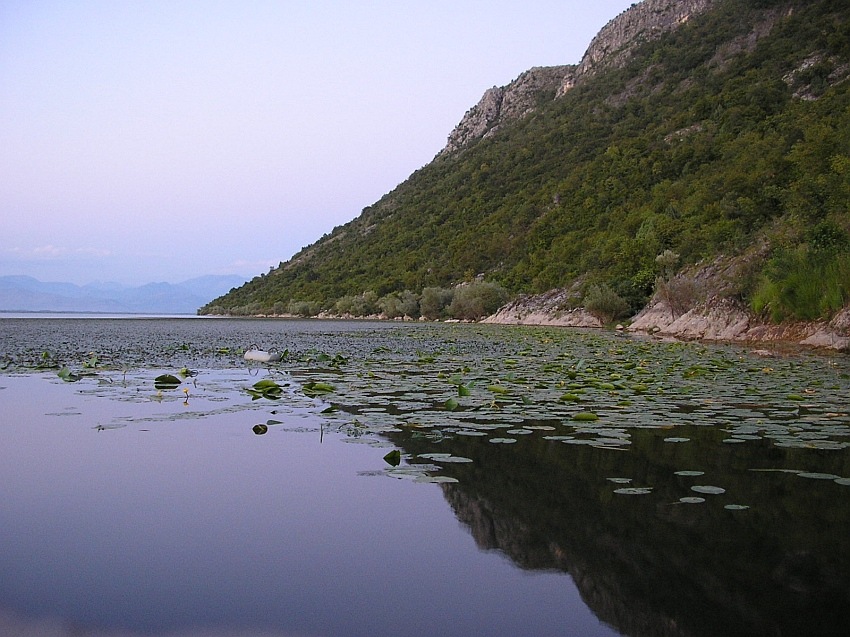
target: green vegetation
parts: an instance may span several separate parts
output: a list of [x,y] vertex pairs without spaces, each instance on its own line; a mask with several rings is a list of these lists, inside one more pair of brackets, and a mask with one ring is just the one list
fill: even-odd
[[[565,287],[585,276],[585,301],[608,321],[637,311],[660,285],[673,285],[659,254],[678,254],[677,268],[718,256],[744,254],[756,243],[770,247],[754,259],[751,276],[737,287],[740,298],[773,319],[826,317],[849,301],[850,240],[850,9],[836,0],[782,2],[729,0],[657,41],[642,45],[625,67],[600,72],[559,99],[543,103],[537,111],[464,150],[432,161],[356,218],[298,253],[289,261],[205,306],[200,313],[312,315],[323,309],[338,314],[475,318],[480,309],[457,284],[481,280],[513,294]],[[767,24],[773,27],[759,40],[749,36]],[[661,289],[679,299],[694,290]]]

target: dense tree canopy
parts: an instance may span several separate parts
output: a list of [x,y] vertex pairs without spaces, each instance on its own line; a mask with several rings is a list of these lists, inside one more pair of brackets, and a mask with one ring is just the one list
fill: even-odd
[[568,285],[581,275],[590,284],[613,290],[634,310],[648,299],[660,270],[656,257],[667,249],[680,256],[682,266],[722,254],[740,253],[758,239],[773,246],[760,271],[740,287],[741,295],[776,318],[812,315],[798,307],[804,295],[795,276],[810,277],[814,266],[822,281],[834,280],[832,300],[816,300],[821,316],[850,299],[850,144],[850,6],[837,0],[784,2],[729,0],[662,38],[642,45],[625,67],[600,72],[556,100],[546,101],[532,114],[467,148],[432,161],[348,224],[339,227],[279,267],[212,302],[202,312],[267,313],[294,303],[331,310],[341,298],[373,293],[375,299],[420,293],[427,288],[446,289],[481,277],[511,292],[539,292]]

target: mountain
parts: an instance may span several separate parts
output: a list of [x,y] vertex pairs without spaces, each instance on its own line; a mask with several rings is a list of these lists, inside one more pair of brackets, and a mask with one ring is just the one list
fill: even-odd
[[94,283],[82,286],[69,283],[43,282],[28,276],[0,276],[0,311],[28,311],[138,313],[193,314],[199,306],[243,283],[244,279],[235,275],[221,276],[210,275],[192,279],[177,284],[163,283],[152,283],[135,287],[125,286],[115,283]]
[[850,299],[850,5],[840,0],[643,0],[613,19],[592,41],[580,64],[530,69],[507,86],[491,88],[463,118],[435,159],[355,217],[273,269],[201,308],[200,313],[334,313],[479,317],[504,297],[567,289],[563,308],[585,305],[607,320],[633,316],[656,294],[667,294],[671,311],[678,312],[708,297],[695,267],[735,258],[736,267],[714,268],[735,274],[723,283],[721,295],[772,321],[829,319]]

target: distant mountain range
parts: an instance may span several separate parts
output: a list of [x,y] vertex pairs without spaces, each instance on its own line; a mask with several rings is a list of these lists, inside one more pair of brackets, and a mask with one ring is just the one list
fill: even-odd
[[0,276],[0,311],[36,312],[40,311],[181,314],[195,314],[198,308],[215,298],[244,283],[244,278],[234,275],[208,275],[173,284],[162,282],[149,283],[141,286],[128,286],[112,282],[87,284],[82,286],[61,282],[43,282],[28,276]]

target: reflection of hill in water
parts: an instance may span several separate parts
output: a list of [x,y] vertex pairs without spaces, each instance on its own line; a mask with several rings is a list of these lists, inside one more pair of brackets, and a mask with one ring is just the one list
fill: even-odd
[[[473,463],[447,466],[445,473],[456,476],[461,483],[444,485],[444,495],[481,548],[501,550],[523,569],[569,571],[586,601],[601,620],[632,636],[805,635],[843,635],[850,624],[850,548],[845,541],[850,524],[850,489],[829,481],[809,480],[790,473],[751,472],[752,467],[790,467],[805,469],[819,462],[819,470],[850,476],[848,453],[768,448],[768,444],[716,445],[719,432],[704,427],[687,433],[695,440],[682,446],[664,442],[661,431],[635,432],[631,449],[626,452],[564,445],[530,436],[509,447],[461,438],[439,445],[439,450],[475,459]],[[704,504],[677,504],[693,484],[719,484],[728,490],[723,496],[708,495]],[[654,486],[653,494],[643,496],[616,495],[608,477],[629,476],[637,486]],[[403,444],[412,454],[438,450],[414,439]],[[698,468],[707,473],[699,479],[674,476],[676,470]],[[730,502],[752,505],[748,511],[729,511],[723,507]]]

